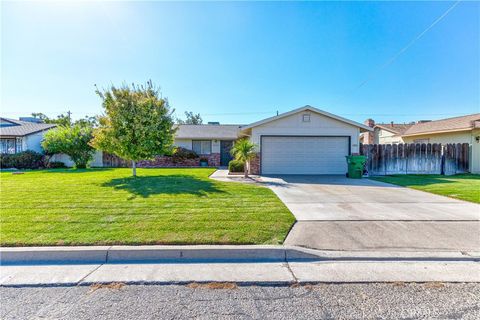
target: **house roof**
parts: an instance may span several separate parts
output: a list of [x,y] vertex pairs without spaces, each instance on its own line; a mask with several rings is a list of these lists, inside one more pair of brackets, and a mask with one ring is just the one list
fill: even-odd
[[204,125],[178,125],[177,130],[175,136],[176,139],[217,139],[232,140],[236,140],[239,136],[241,125],[236,124],[228,125],[218,125],[206,124]]
[[464,131],[470,130],[477,127],[480,120],[480,113],[445,119],[433,121],[428,122],[418,123],[414,125],[404,132],[402,136],[409,136],[426,134],[447,132]]
[[[56,127],[56,124],[36,123],[17,120],[6,118],[0,117],[1,120],[4,124],[0,128],[0,136],[24,136],[39,132],[45,130],[52,129],[50,128]],[[5,123],[9,123],[12,125],[5,125]]]
[[306,105],[308,106],[301,107],[285,113],[279,114],[279,115],[255,122],[242,128],[242,130],[246,130],[263,124],[283,118],[299,112],[308,111],[314,112],[336,120],[355,126],[360,128],[362,132],[365,131],[373,131],[373,129],[367,126],[357,122],[341,117],[319,109]]
[[397,135],[400,135],[405,134],[403,133],[415,124],[407,124],[383,123],[379,123],[374,125],[376,126],[374,127],[378,127],[382,129],[393,133]]

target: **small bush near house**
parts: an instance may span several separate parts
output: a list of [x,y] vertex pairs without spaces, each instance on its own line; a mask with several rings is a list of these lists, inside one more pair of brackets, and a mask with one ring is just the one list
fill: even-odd
[[59,161],[51,161],[47,163],[47,167],[52,169],[57,168],[66,168],[66,166],[63,162]]
[[231,160],[229,163],[228,167],[230,172],[244,172],[244,163],[240,161],[236,160]]
[[69,156],[75,164],[75,168],[86,168],[88,162],[92,160],[95,149],[89,144],[93,136],[93,129],[92,127],[80,124],[76,124],[72,126],[61,126],[48,131],[45,135],[42,145],[47,154],[52,154],[63,153]]
[[198,158],[198,156],[194,151],[184,148],[180,147],[176,147],[173,152],[172,157],[173,162],[180,162],[186,159],[193,159]]
[[38,169],[44,167],[43,155],[39,153],[32,151],[28,150],[26,151],[14,154],[0,154],[0,167],[3,168],[30,169]]

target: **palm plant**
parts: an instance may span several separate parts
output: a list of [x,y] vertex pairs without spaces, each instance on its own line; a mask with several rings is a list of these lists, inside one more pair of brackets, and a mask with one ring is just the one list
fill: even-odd
[[235,160],[240,161],[244,163],[244,177],[247,179],[250,167],[250,162],[256,155],[255,149],[256,145],[248,140],[249,139],[244,138],[236,141],[234,145],[230,151]]

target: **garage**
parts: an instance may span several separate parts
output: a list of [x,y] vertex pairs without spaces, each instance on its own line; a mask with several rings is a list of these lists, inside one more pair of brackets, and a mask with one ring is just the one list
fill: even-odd
[[344,174],[348,171],[345,156],[350,154],[350,137],[346,136],[261,136],[261,174],[273,174]]

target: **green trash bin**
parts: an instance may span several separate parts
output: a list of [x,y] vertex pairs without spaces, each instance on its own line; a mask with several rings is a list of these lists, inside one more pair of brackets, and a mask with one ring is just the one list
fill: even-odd
[[364,165],[366,161],[366,156],[358,155],[349,155],[351,156],[346,156],[346,158],[348,166],[348,170],[347,177],[350,178],[357,179],[361,179],[363,175]]

